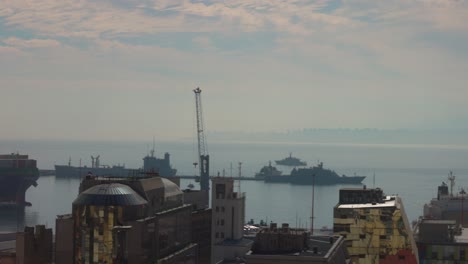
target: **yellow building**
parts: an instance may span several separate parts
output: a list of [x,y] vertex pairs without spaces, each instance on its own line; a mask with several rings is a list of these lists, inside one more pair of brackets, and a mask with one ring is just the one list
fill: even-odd
[[417,250],[409,223],[400,197],[396,196],[385,196],[380,188],[372,189],[364,189],[340,189],[339,203],[334,208],[334,233],[345,237],[348,251],[352,263],[367,264],[374,264],[417,263]]

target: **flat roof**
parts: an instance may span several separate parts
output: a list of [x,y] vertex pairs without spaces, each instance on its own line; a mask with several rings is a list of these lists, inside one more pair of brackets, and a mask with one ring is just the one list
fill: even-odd
[[[324,257],[332,251],[336,245],[344,239],[340,236],[327,236],[325,235],[319,236],[314,235],[310,237],[307,242],[308,244],[308,250],[290,253],[275,252],[257,253],[250,252],[249,255],[256,256],[281,255],[279,256],[303,256],[320,257]],[[330,243],[330,238],[333,238],[333,243]],[[317,253],[314,253],[314,248],[317,248]]]
[[461,235],[457,236],[454,237],[455,241],[455,242],[460,243],[468,243],[468,229],[462,228],[462,232]]
[[[374,208],[391,207],[395,207],[397,199],[396,198],[398,196],[386,196],[384,202],[385,203],[378,203],[372,204],[374,203],[356,204],[341,204],[337,207],[340,208]],[[395,199],[392,199],[390,198],[394,198]]]

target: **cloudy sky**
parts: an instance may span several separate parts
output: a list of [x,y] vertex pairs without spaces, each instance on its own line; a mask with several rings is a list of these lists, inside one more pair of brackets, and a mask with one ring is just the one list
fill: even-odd
[[212,131],[238,131],[259,132],[306,128],[327,128],[436,129],[441,128],[468,129],[468,0],[389,0],[317,1],[257,0],[253,1],[103,0],[1,0],[0,5],[0,105],[1,139],[35,138],[48,139],[116,139],[140,140],[190,137],[194,136],[194,87],[201,86],[206,127]]

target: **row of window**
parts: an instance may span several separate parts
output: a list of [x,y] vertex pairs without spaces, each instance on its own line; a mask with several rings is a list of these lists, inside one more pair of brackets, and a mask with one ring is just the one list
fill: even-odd
[[[220,211],[220,208],[217,206],[216,205],[215,211],[218,212]],[[221,206],[221,212],[225,212],[225,210],[224,206]]]
[[224,232],[216,232],[215,234],[215,238],[224,238]]
[[224,219],[219,220],[221,219],[217,219],[217,223],[216,223],[219,227],[219,225],[224,226]]

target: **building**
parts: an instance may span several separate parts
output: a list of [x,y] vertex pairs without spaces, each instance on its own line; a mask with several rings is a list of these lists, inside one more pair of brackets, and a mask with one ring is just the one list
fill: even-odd
[[347,252],[344,243],[343,237],[339,236],[310,236],[310,233],[303,229],[290,229],[288,224],[283,224],[281,228],[277,228],[277,224],[271,223],[270,228],[264,229],[257,233],[256,238],[251,251],[245,257],[247,264],[269,264],[273,263],[280,264],[319,263],[340,264],[347,263]]
[[245,194],[234,191],[234,181],[232,178],[216,177],[212,179],[212,230],[211,234],[212,246],[211,263],[223,263],[223,261],[229,261],[242,259],[252,246],[253,240],[243,239],[243,230],[245,219]]
[[[72,216],[63,216],[57,219],[57,225],[56,240],[64,244],[56,249],[56,255],[65,263],[128,263],[132,264],[147,263],[198,263],[198,245],[192,242],[192,206],[183,202],[183,193],[176,184],[167,179],[159,177],[125,179],[119,178],[102,178],[88,177],[81,182],[80,193],[73,203]],[[73,232],[66,231],[71,224]]]
[[468,263],[468,232],[459,225],[457,224],[455,220],[443,220],[421,219],[417,225],[415,237],[418,248],[419,258],[419,263],[430,264],[437,264],[442,263],[447,264]]
[[22,264],[42,264],[51,263],[53,258],[52,257],[53,250],[52,243],[52,229],[47,228],[43,225],[38,225],[35,227],[25,227],[24,232],[11,233],[0,236],[0,264],[13,264],[17,263]]
[[367,189],[364,185],[364,188],[352,189],[341,189],[339,195],[339,202],[334,208],[334,231],[335,235],[342,235],[345,239],[348,252],[352,263],[367,264],[380,263],[384,264],[407,263],[417,263],[417,250],[410,225],[407,218],[402,201],[398,196],[385,196],[380,188],[372,189]]

